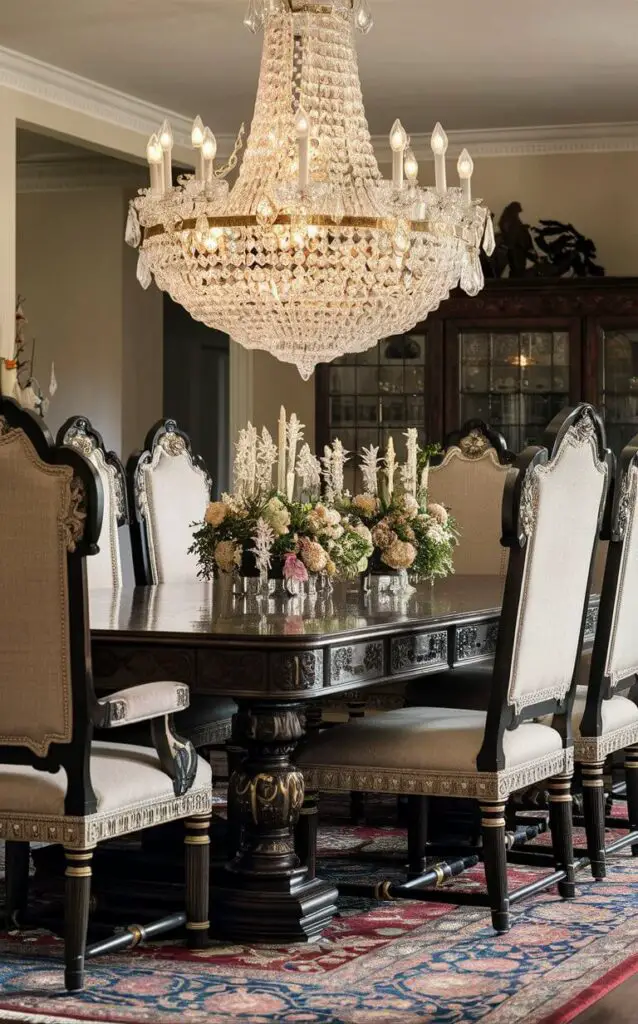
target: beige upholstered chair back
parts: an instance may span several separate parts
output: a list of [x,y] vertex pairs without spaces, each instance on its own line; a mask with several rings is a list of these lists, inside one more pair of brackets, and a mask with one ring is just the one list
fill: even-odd
[[509,466],[499,462],[499,455],[484,433],[476,429],[455,444],[449,446],[440,464],[429,469],[428,500],[447,506],[458,525],[460,539],[454,557],[455,573],[474,575],[504,575],[507,567],[507,550],[501,546],[501,513],[504,487]]
[[58,441],[76,448],[92,463],[102,483],[104,507],[98,553],[87,561],[88,584],[90,589],[117,588],[122,587],[122,564],[119,528],[127,519],[127,508],[125,478],[123,468],[113,452],[106,453],[101,437],[84,417],[75,417],[64,425],[58,435]]
[[605,675],[609,678],[612,689],[622,680],[635,674],[638,669],[638,467],[633,456],[619,484],[620,490],[614,512],[613,543],[622,543],[622,546],[605,669]]
[[69,743],[72,736],[72,682],[71,678],[67,554],[74,549],[83,529],[82,491],[70,465],[52,465],[42,460],[25,431],[13,428],[0,414],[0,630],[0,745],[25,746],[40,757],[46,755],[50,743]]
[[[520,499],[519,532],[525,538],[523,574],[509,675],[508,702],[517,713],[526,707],[546,701],[564,699],[572,683],[576,667],[593,558],[609,481],[609,464],[605,453],[602,427],[589,406],[579,408],[559,431],[551,459],[530,466],[525,473]],[[502,613],[507,614],[507,592]]]
[[139,517],[142,521],[147,548],[148,571],[151,584],[190,582],[197,580],[197,559],[187,551],[193,542],[193,523],[202,522],[210,496],[210,479],[200,459],[192,455],[188,440],[172,421],[166,421],[156,430],[153,439],[150,432],[147,438],[147,449],[139,459],[134,476],[134,495]]

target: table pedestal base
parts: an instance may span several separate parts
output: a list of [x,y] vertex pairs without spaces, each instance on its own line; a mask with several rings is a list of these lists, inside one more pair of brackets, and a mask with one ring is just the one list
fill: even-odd
[[264,943],[278,945],[317,941],[323,931],[330,923],[336,911],[337,891],[334,886],[320,879],[308,879],[306,869],[299,869],[288,879],[277,878],[270,881],[261,877],[255,881],[256,888],[248,888],[245,876],[234,880],[232,870],[226,869],[212,881],[210,916],[212,934],[239,944]]

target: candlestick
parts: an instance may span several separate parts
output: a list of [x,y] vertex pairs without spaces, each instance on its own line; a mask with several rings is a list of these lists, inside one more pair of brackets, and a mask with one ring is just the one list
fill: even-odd
[[204,181],[204,173],[202,151],[202,147],[204,140],[204,135],[205,129],[201,117],[198,115],[194,120],[191,133],[191,141],[193,148],[199,150],[197,157],[195,170],[196,172],[196,180],[200,181]]
[[404,155],[408,140],[407,134],[398,118],[394,123],[390,135],[390,145],[393,156],[393,183],[394,187],[399,189],[403,187]]
[[147,147],[147,158],[150,170],[150,179],[151,193],[154,195],[163,195],[164,189],[163,152],[156,133],[150,137]]
[[435,180],[436,188],[439,193],[443,193],[447,192],[445,155],[448,147],[448,138],[440,123],[437,122],[433,131],[431,138],[431,148],[435,158]]
[[295,117],[295,127],[297,135],[298,145],[298,158],[299,166],[298,181],[300,190],[304,190],[309,185],[309,155],[310,125],[308,116],[302,107],[299,105]]
[[277,488],[280,493],[286,493],[286,413],[285,408],[281,405],[278,426],[278,459]]
[[294,471],[288,471],[286,475],[286,493],[288,500],[292,502],[294,496],[295,480],[295,475]]
[[161,126],[158,138],[162,150],[163,160],[164,188],[168,189],[172,187],[172,151],[174,139],[171,127],[169,122],[166,119]]
[[474,167],[472,159],[467,149],[464,149],[458,158],[457,169],[464,198],[468,206],[471,202],[471,179]]
[[217,150],[217,145],[216,138],[208,126],[204,131],[204,135],[201,149],[202,165],[202,176],[204,181],[208,182],[212,182],[214,177],[214,160]]

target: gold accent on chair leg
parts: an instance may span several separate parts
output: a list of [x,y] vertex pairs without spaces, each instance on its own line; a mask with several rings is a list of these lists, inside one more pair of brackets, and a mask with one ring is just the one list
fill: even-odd
[[65,874],[65,986],[68,991],[80,991],[84,986],[84,966],[88,924],[91,883],[91,865],[92,851],[65,849],[65,855],[67,864]]
[[572,773],[564,773],[548,781],[550,823],[552,838],[552,846],[556,869],[565,871],[566,878],[558,883],[559,893],[563,899],[575,898],[575,877],[572,824],[572,798],[571,793]]
[[209,917],[209,848],[210,842],[209,831],[211,814],[196,816],[185,821],[185,835],[184,839],[185,849],[187,940],[189,948],[205,948],[208,943]]
[[581,780],[583,791],[583,808],[587,841],[587,849],[592,875],[596,880],[603,880],[606,875],[605,850],[605,807],[604,784],[604,761],[580,764]]

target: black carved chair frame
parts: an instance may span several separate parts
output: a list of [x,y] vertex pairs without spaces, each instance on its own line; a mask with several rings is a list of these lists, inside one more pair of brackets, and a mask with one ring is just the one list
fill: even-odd
[[[476,771],[492,778],[505,768],[504,739],[507,731],[552,715],[552,726],[563,738],[564,766],[549,780],[550,818],[554,849],[554,872],[507,895],[506,851],[524,844],[538,832],[538,826],[521,826],[507,834],[505,816],[507,796],[473,794],[464,780],[463,789],[481,805],[482,845],[477,851],[466,845],[455,850],[445,846],[446,861],[426,869],[426,857],[443,852],[428,843],[428,812],[431,796],[409,795],[410,817],[408,831],[409,882],[340,883],[340,893],[363,895],[380,900],[403,898],[491,907],[494,927],[501,932],[509,927],[509,907],[521,899],[557,884],[563,898],[575,896],[575,866],[572,850],[571,780],[573,771],[572,712],[579,675],[580,660],[595,553],[595,544],[605,511],[606,491],[613,472],[613,457],[605,447],[602,423],[591,406],[580,406],[557,415],[545,433],[544,448],[530,447],[520,454],[508,475],[503,500],[503,543],[510,552],[483,743],[476,761]],[[587,416],[593,424],[598,461],[607,478],[588,565],[587,590],[582,604],[577,651],[569,688],[562,698],[548,697],[516,708],[509,700],[510,671],[516,648],[519,615],[523,600],[528,546],[527,519],[534,506],[532,474],[558,452],[567,432]],[[323,754],[310,737],[297,753],[297,763],[304,774],[307,791],[305,806],[298,829],[299,852],[313,872],[315,866],[318,791],[343,791],[346,784],[367,776],[380,792],[397,792],[394,768],[385,783],[381,764],[362,769],[342,769],[337,761],[329,760],[339,748],[334,740]],[[489,895],[439,890],[441,883],[475,865],[480,858],[484,861]],[[406,776],[404,793],[415,789],[415,775]],[[434,787],[459,797],[447,783]],[[530,785],[521,779],[508,792]],[[350,743],[345,733],[341,738],[341,750]],[[501,893],[495,904],[493,892]]]
[[[172,712],[188,702],[188,687],[165,682],[159,705],[147,687],[133,687],[125,693],[101,699],[95,695],[92,672],[86,582],[86,558],[95,553],[100,533],[103,509],[102,485],[95,468],[74,446],[56,446],[41,420],[9,398],[0,398],[0,440],[9,445],[23,445],[22,461],[35,467],[32,472],[47,478],[47,467],[58,470],[67,466],[72,472],[68,489],[70,504],[58,531],[63,530],[66,552],[64,567],[60,566],[66,596],[60,599],[60,629],[67,640],[62,646],[66,682],[58,695],[58,675],[50,676],[55,692],[52,702],[56,709],[64,707],[64,725],[56,730],[34,719],[33,735],[25,735],[24,709],[3,717],[4,741],[0,743],[0,766],[28,766],[42,773],[67,773],[63,812],[25,811],[19,799],[5,807],[0,799],[0,837],[7,841],[5,913],[9,927],[19,926],[27,910],[30,841],[63,845],[67,863],[65,885],[65,985],[71,991],[84,987],[84,959],[105,952],[129,948],[145,938],[187,924],[192,945],[200,946],[206,943],[208,931],[208,831],[211,811],[210,781],[204,786],[196,780],[210,775],[190,744],[181,740],[173,730]],[[186,860],[186,914],[174,914],[145,928],[133,926],[126,932],[87,947],[92,851],[104,838],[136,831],[134,817],[126,808],[127,793],[117,798],[112,810],[101,808],[91,777],[94,727],[116,727],[138,703],[134,714],[150,724],[159,770],[169,777],[167,799],[155,795],[146,808],[146,824],[180,818],[185,819],[188,845]],[[122,748],[121,762],[134,755],[130,749]],[[11,691],[5,689],[4,700],[9,701]]]

